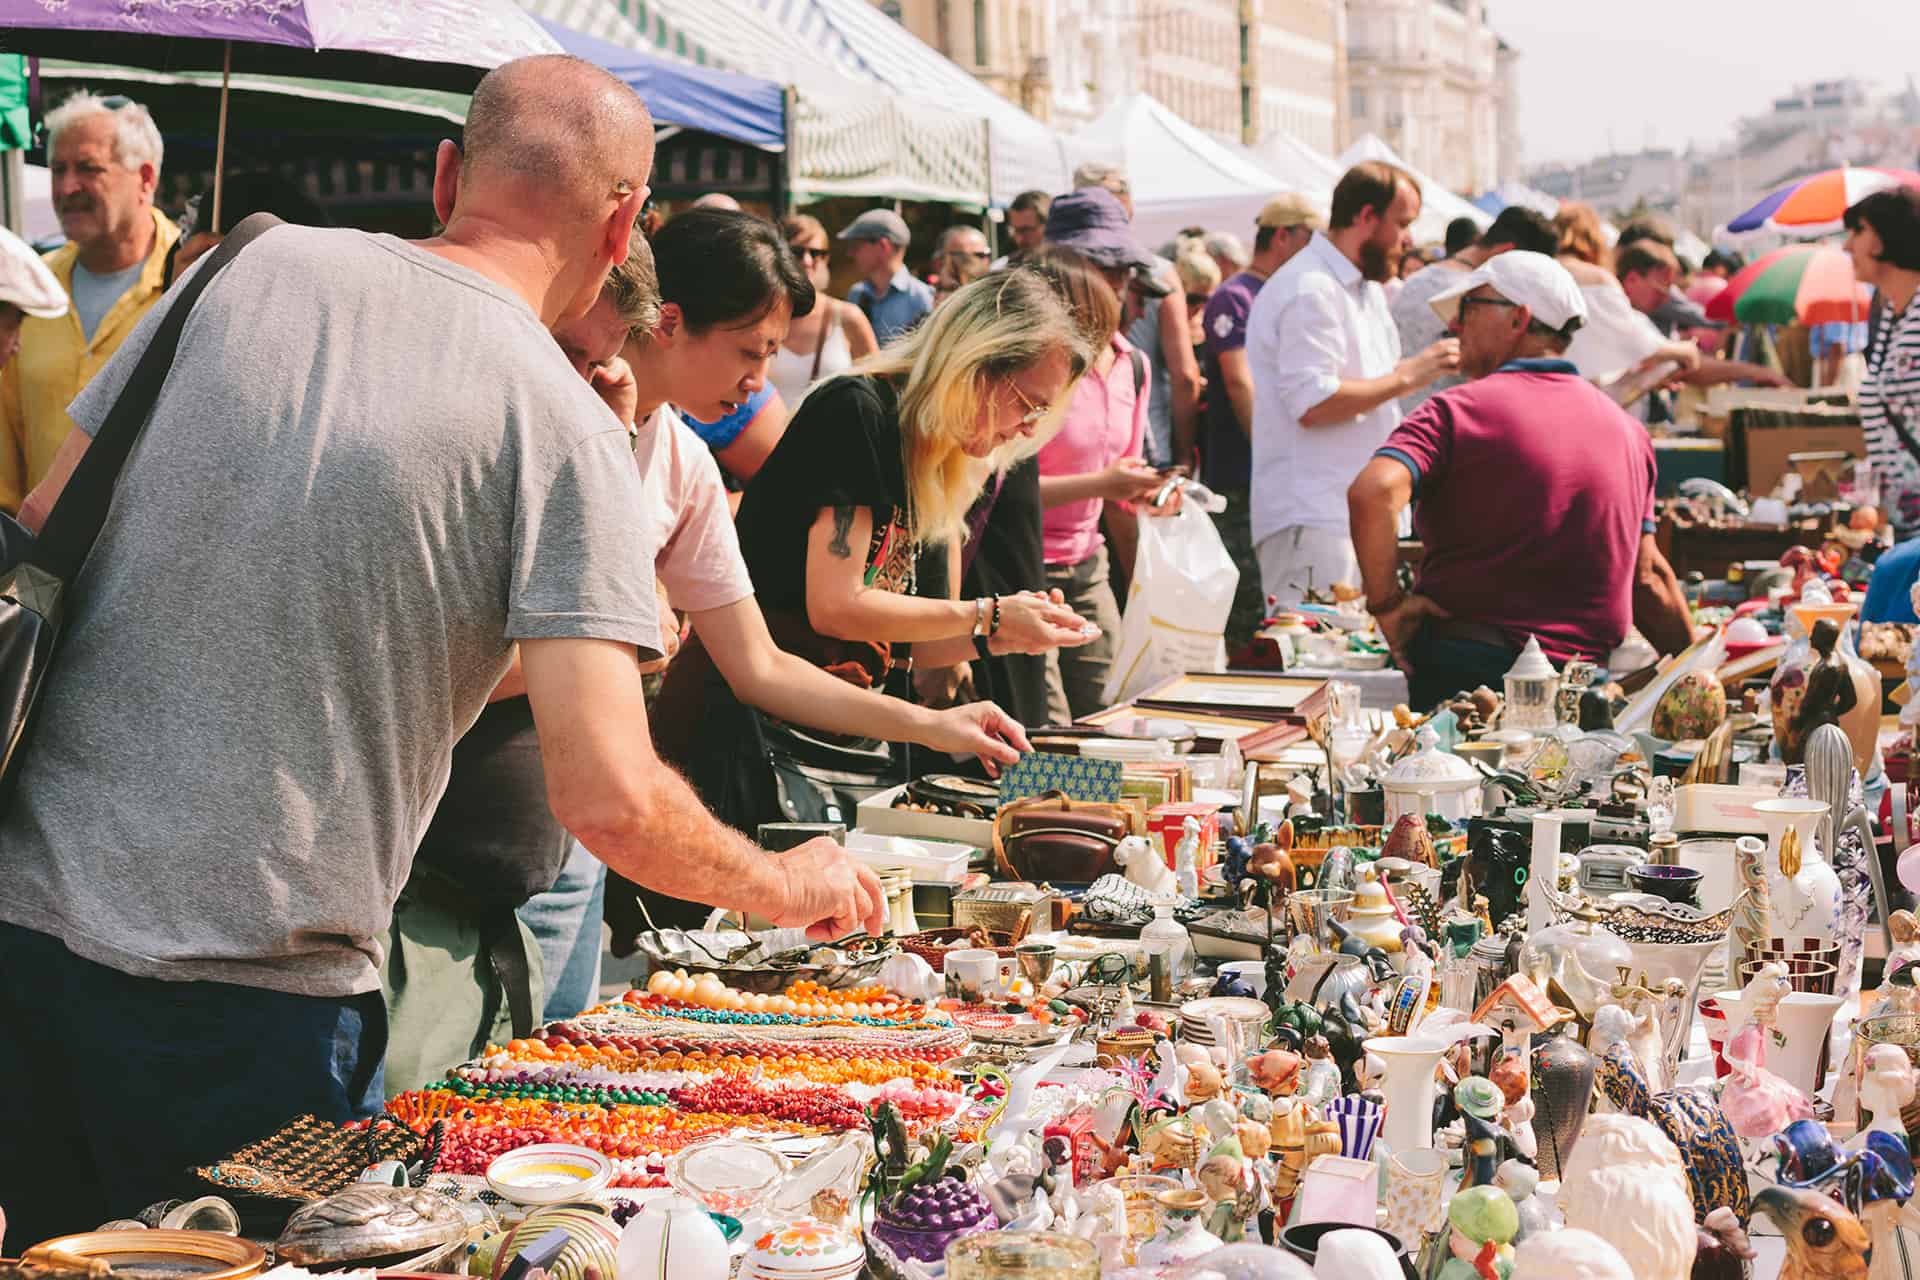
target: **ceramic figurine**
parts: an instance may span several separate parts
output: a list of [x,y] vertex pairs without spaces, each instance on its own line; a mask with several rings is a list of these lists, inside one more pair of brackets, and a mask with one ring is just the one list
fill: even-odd
[[1737,976],[1754,948],[1769,945],[1772,935],[1770,881],[1767,872],[1766,842],[1751,836],[1742,836],[1735,840],[1734,862],[1739,883],[1739,893],[1731,909],[1727,939],[1728,951],[1726,970],[1729,975]]
[[1183,821],[1182,834],[1176,845],[1174,870],[1178,893],[1183,897],[1191,899],[1199,896],[1198,865],[1200,837],[1200,825],[1197,818],[1190,816]]
[[1502,1191],[1490,1185],[1470,1187],[1456,1194],[1447,1207],[1450,1231],[1447,1256],[1434,1280],[1508,1280],[1513,1270],[1513,1242],[1519,1230],[1519,1216],[1513,1201]]
[[1297,1098],[1276,1100],[1269,1125],[1272,1147],[1277,1156],[1273,1171],[1272,1196],[1277,1204],[1292,1197],[1308,1165],[1321,1154],[1340,1154],[1342,1144],[1337,1123],[1321,1118]]
[[1504,1096],[1491,1080],[1479,1076],[1468,1076],[1455,1088],[1453,1098],[1465,1121],[1465,1145],[1463,1151],[1463,1173],[1460,1187],[1491,1186],[1500,1157],[1500,1141],[1509,1136],[1496,1122],[1505,1104]]
[[1697,1229],[1697,1249],[1693,1275],[1696,1280],[1748,1280],[1751,1270],[1750,1263],[1758,1256],[1748,1234],[1729,1209],[1720,1207],[1711,1211]]
[[1840,725],[1843,717],[1853,710],[1859,699],[1852,672],[1844,658],[1835,654],[1840,634],[1839,627],[1829,618],[1816,621],[1810,633],[1810,645],[1815,656],[1806,673],[1804,691],[1789,709],[1786,734],[1778,739],[1781,758],[1788,764],[1801,764],[1808,735],[1820,724]]
[[1255,1087],[1275,1096],[1290,1096],[1298,1086],[1305,1060],[1301,1055],[1285,1049],[1272,1049],[1246,1060],[1248,1075]]
[[[1729,1069],[1719,1105],[1738,1134],[1746,1140],[1751,1153],[1756,1143],[1769,1138],[1795,1120],[1811,1118],[1814,1112],[1806,1096],[1786,1080],[1765,1069],[1765,1035],[1760,1024],[1749,1022],[1727,1039],[1723,1053]],[[1903,1061],[1905,1053],[1895,1049]]]
[[1867,1250],[1869,1246],[1868,1233],[1857,1218],[1823,1192],[1771,1185],[1754,1197],[1754,1208],[1775,1224],[1786,1243],[1787,1259],[1779,1274],[1780,1280],[1868,1280]]
[[[1901,909],[1893,912],[1887,922],[1894,942],[1885,964],[1885,972],[1890,975],[1899,969],[1920,961],[1920,920],[1912,911]],[[1916,698],[1914,703],[1920,703],[1920,698]]]
[[1206,1230],[1202,1219],[1210,1203],[1206,1194],[1198,1190],[1182,1188],[1160,1192],[1156,1197],[1161,1219],[1160,1230],[1150,1239],[1140,1245],[1137,1252],[1139,1264],[1144,1267],[1165,1267],[1194,1260],[1219,1248],[1222,1242]]
[[1267,882],[1277,891],[1292,892],[1297,884],[1296,870],[1290,856],[1294,835],[1292,822],[1282,822],[1270,840],[1255,845],[1247,869],[1251,876]]
[[1533,1166],[1520,1160],[1509,1160],[1502,1163],[1495,1172],[1494,1184],[1514,1202],[1518,1218],[1518,1229],[1513,1242],[1522,1243],[1532,1235],[1552,1230],[1552,1220],[1548,1205],[1538,1193],[1539,1171]]
[[1684,1157],[1683,1167],[1696,1220],[1702,1220],[1711,1208],[1725,1204],[1743,1224],[1749,1215],[1748,1179],[1745,1170],[1745,1150],[1730,1120],[1707,1090],[1687,1087],[1656,1094],[1651,1091],[1637,1061],[1623,1044],[1615,1044],[1598,1057],[1596,1081],[1608,1100],[1624,1115],[1650,1121]]
[[1557,1200],[1567,1227],[1590,1231],[1614,1247],[1625,1260],[1635,1280],[1688,1280],[1698,1246],[1686,1169],[1674,1144],[1650,1121],[1631,1116],[1598,1114],[1589,1117],[1577,1146],[1566,1165]]
[[1529,1162],[1537,1157],[1537,1142],[1533,1124],[1536,1109],[1530,1093],[1530,1083],[1524,1059],[1514,1055],[1503,1055],[1490,1071],[1488,1077],[1502,1093],[1505,1104],[1500,1116],[1500,1122],[1512,1142],[1516,1154]]
[[1437,867],[1438,861],[1432,836],[1423,817],[1408,812],[1397,819],[1387,837],[1382,849],[1382,858],[1397,857],[1420,866]]
[[1237,1243],[1247,1236],[1247,1224],[1269,1205],[1266,1188],[1253,1160],[1248,1158],[1236,1138],[1228,1138],[1215,1145],[1200,1166],[1196,1179],[1214,1204],[1206,1219],[1206,1230],[1224,1243]]
[[1871,1122],[1851,1139],[1848,1145],[1856,1150],[1865,1148],[1868,1133],[1877,1132],[1898,1136],[1904,1144],[1907,1132],[1902,1117],[1902,1109],[1915,1099],[1916,1079],[1912,1064],[1904,1048],[1893,1044],[1876,1044],[1866,1050],[1858,1097],[1862,1110],[1871,1114]]
[[1163,855],[1156,849],[1148,838],[1141,836],[1127,836],[1118,843],[1113,856],[1115,864],[1121,868],[1126,879],[1150,894],[1159,897],[1168,897],[1180,892],[1175,871],[1168,866]]
[[1325,1035],[1313,1035],[1305,1044],[1305,1055],[1308,1060],[1301,1093],[1302,1099],[1316,1108],[1321,1108],[1341,1094],[1341,1072],[1333,1059],[1329,1043]]
[[1219,1069],[1210,1060],[1187,1067],[1185,1094],[1187,1104],[1191,1107],[1219,1098],[1226,1088]]
[[1182,1117],[1168,1117],[1149,1126],[1140,1138],[1140,1153],[1148,1159],[1149,1172],[1182,1174],[1193,1170],[1198,1163],[1201,1152],[1200,1141],[1191,1122]]

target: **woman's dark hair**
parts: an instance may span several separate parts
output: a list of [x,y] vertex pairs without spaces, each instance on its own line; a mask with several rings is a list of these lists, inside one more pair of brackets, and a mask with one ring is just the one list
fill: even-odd
[[1920,191],[1912,187],[1900,186],[1872,193],[1854,204],[1844,213],[1844,226],[1851,232],[1864,225],[1871,228],[1881,239],[1883,249],[1878,259],[1902,270],[1920,271]]
[[816,302],[813,286],[791,252],[778,226],[749,213],[700,207],[675,215],[654,235],[652,242],[662,302],[677,304],[690,331],[700,334],[714,327],[741,328],[755,324],[782,300],[789,302],[793,319],[807,316]]

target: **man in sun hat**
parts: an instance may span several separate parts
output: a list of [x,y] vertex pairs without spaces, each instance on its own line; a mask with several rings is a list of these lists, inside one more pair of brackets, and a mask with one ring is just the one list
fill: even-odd
[[[1347,493],[1351,526],[1370,609],[1409,677],[1412,705],[1429,707],[1459,689],[1497,684],[1531,635],[1551,660],[1605,660],[1637,620],[1656,646],[1671,629],[1689,629],[1684,597],[1653,541],[1654,457],[1648,433],[1563,357],[1587,313],[1584,295],[1567,270],[1547,254],[1514,250],[1489,259],[1430,305],[1460,342],[1460,372],[1470,381],[1437,395],[1406,417],[1364,468]],[[1414,524],[1426,551],[1413,594],[1397,586],[1397,515],[1418,494]]]
[[848,245],[853,262],[862,279],[849,290],[848,298],[869,320],[880,343],[885,344],[916,325],[933,309],[935,298],[931,286],[913,276],[905,267],[905,256],[912,237],[902,216],[889,209],[879,207],[861,214],[835,237]]
[[58,281],[32,247],[9,230],[0,227],[0,369],[9,363],[19,350],[22,323],[26,318],[53,319],[64,315],[68,308],[68,298]]

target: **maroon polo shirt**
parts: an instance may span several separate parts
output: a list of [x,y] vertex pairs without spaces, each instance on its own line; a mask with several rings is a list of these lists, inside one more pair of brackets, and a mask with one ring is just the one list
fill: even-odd
[[1574,658],[1604,659],[1625,636],[1632,623],[1632,591],[1641,535],[1653,529],[1656,459],[1647,431],[1562,359],[1512,360],[1491,375],[1437,394],[1405,418],[1378,453],[1410,468],[1415,488],[1414,528],[1426,547],[1416,589],[1459,619],[1495,625],[1520,643],[1531,633],[1556,664]]

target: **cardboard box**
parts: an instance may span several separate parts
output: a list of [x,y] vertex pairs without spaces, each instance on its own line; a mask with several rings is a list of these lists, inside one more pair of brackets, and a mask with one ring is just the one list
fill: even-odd
[[1177,802],[1155,806],[1147,812],[1148,837],[1160,848],[1169,868],[1176,866],[1176,848],[1183,835],[1185,819],[1190,816],[1198,819],[1200,828],[1200,844],[1195,863],[1196,872],[1202,871],[1218,862],[1219,827],[1217,806],[1196,802]]

